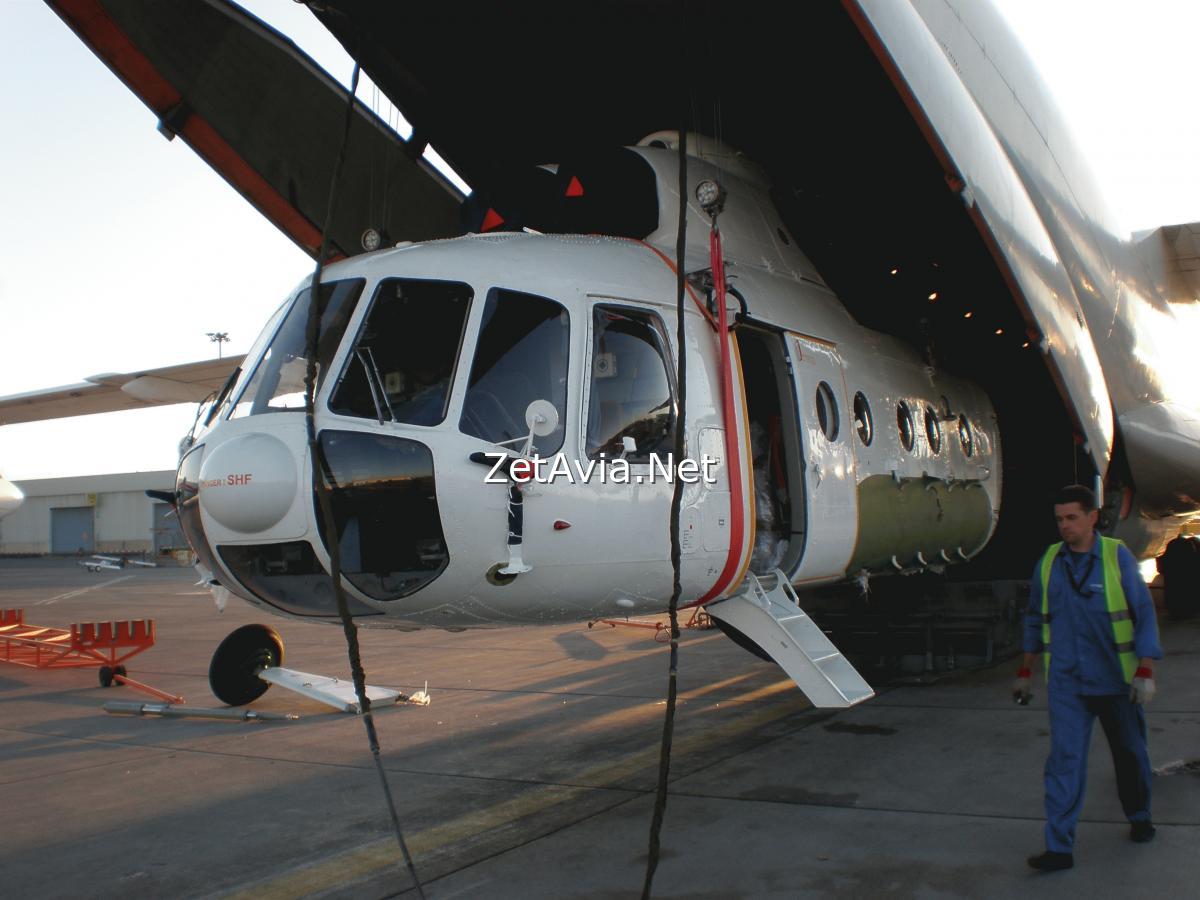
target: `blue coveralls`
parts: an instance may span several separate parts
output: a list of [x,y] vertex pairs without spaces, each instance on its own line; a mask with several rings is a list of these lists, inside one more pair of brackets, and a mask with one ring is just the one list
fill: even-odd
[[[1051,638],[1051,656],[1047,687],[1052,746],[1044,768],[1047,850],[1071,854],[1085,793],[1088,751],[1094,718],[1099,717],[1111,750],[1122,808],[1130,822],[1150,821],[1151,774],[1147,745],[1147,732],[1143,707],[1130,701],[1130,685],[1124,680],[1106,602],[1100,540],[1097,535],[1090,553],[1074,554],[1064,544],[1054,561],[1048,583]],[[1134,651],[1138,658],[1162,658],[1153,603],[1132,554],[1123,546],[1119,546],[1118,557],[1122,586],[1134,623]],[[1041,559],[1033,574],[1025,625],[1024,650],[1028,653],[1042,653]]]

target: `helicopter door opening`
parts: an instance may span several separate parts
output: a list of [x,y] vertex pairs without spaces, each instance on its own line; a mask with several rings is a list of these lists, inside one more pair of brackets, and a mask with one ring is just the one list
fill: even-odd
[[776,568],[791,571],[803,551],[806,527],[804,484],[799,465],[801,454],[798,425],[794,412],[796,406],[783,335],[742,325],[736,332],[745,386],[753,466],[756,530],[750,568],[756,574],[768,573]]

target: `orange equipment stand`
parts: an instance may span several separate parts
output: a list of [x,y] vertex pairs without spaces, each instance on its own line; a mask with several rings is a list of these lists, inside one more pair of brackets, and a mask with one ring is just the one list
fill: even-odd
[[155,639],[155,622],[151,619],[73,624],[69,630],[25,624],[23,609],[0,609],[0,661],[36,668],[65,668],[106,666],[114,668],[124,661],[154,645]]
[[[669,624],[658,620],[649,621],[640,619],[600,619],[589,621],[588,626],[589,630],[598,624],[606,624],[612,627],[634,627],[655,630],[654,640],[659,643],[668,643],[670,639],[670,631]],[[691,616],[688,620],[680,625],[680,629],[691,629],[706,630],[713,627],[711,617],[700,607],[695,607]]]

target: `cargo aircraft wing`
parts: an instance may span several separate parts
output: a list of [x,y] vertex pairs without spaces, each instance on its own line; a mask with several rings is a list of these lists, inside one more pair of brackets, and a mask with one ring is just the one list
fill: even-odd
[[0,397],[0,426],[5,425],[180,403],[199,403],[218,393],[241,364],[244,355],[223,358],[124,373],[108,373],[91,376],[80,383]]
[[[159,118],[158,129],[169,139],[179,137],[308,255],[317,256],[328,203],[331,176],[342,141],[346,108],[345,90],[287,38],[230,2],[163,3],[156,0],[50,0],[49,6]],[[420,156],[425,145],[404,140],[362,104],[356,102],[342,181],[331,233],[331,258],[361,252],[361,237],[370,228],[394,241],[446,237],[458,233],[461,194]]]

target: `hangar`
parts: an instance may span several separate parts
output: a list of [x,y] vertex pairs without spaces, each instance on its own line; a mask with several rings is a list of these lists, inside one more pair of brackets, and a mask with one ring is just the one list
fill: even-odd
[[86,555],[94,553],[138,553],[157,557],[188,548],[169,505],[153,500],[145,494],[146,490],[173,491],[175,470],[157,471],[38,479],[15,482],[25,496],[24,503],[0,522],[0,556],[23,555]]

